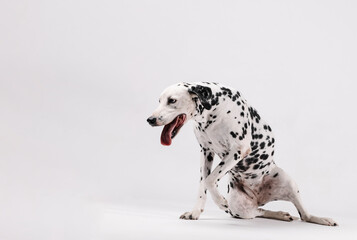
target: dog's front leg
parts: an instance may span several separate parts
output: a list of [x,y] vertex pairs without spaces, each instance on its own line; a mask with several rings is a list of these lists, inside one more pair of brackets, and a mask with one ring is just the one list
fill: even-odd
[[206,149],[205,150],[201,150],[200,169],[200,176],[201,174],[197,201],[192,211],[191,212],[187,212],[181,215],[180,218],[183,219],[197,220],[202,212],[203,212],[207,197],[207,189],[205,185],[205,180],[209,174],[210,174],[214,156],[214,152],[213,152]]
[[217,206],[223,210],[227,212],[230,212],[227,200],[220,194],[217,187],[218,187],[217,182],[218,181],[237,164],[240,159],[241,161],[241,156],[240,151],[236,151],[238,152],[231,152],[222,159],[222,160],[217,166],[214,170],[207,178],[205,182],[207,188],[211,194],[212,197]]

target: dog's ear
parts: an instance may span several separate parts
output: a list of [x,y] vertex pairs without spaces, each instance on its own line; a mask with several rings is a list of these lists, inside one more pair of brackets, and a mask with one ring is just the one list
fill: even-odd
[[201,103],[205,109],[209,110],[211,109],[211,105],[209,102],[209,101],[212,97],[212,92],[211,88],[205,86],[198,85],[194,86],[193,86],[187,90],[191,94],[195,94],[199,99]]

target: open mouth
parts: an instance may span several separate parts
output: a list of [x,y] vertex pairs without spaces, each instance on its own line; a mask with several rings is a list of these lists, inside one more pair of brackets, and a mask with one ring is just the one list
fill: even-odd
[[180,114],[172,121],[164,126],[161,136],[161,144],[167,146],[171,145],[172,140],[177,134],[182,126],[183,126],[186,119],[186,115],[184,114]]

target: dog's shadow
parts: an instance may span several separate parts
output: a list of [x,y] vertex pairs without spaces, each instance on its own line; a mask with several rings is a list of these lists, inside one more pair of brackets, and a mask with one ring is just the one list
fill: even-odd
[[[300,228],[306,228],[304,227],[313,228],[315,227],[320,228],[325,228],[325,226],[314,224],[305,223],[300,220],[296,220],[289,222],[272,219],[259,218],[249,219],[229,218],[209,217],[202,217],[197,221],[197,225],[211,228],[234,229],[254,229],[265,230],[263,229],[270,230],[280,230],[283,228],[287,229],[295,228],[293,229]],[[192,220],[195,221],[197,220]]]

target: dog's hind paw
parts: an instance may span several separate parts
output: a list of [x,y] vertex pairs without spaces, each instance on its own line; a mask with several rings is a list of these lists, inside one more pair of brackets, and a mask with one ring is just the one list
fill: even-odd
[[327,218],[321,217],[312,216],[308,219],[302,221],[304,221],[308,222],[313,223],[329,226],[338,226],[337,222],[336,222],[332,219],[331,218]]

